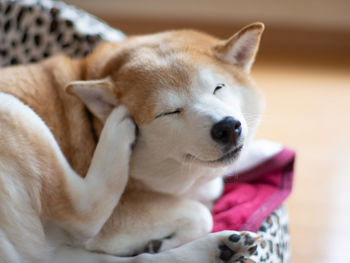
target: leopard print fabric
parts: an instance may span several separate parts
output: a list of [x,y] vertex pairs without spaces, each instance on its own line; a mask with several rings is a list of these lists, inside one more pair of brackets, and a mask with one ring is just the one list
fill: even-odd
[[45,58],[62,52],[72,57],[83,57],[90,53],[100,41],[105,40],[117,42],[124,39],[125,35],[119,31],[110,27],[96,18],[84,12],[60,2],[44,0],[19,0],[15,1],[7,0],[0,0],[0,65],[3,66],[39,61]]
[[288,214],[286,209],[283,205],[277,209],[269,216],[265,219],[260,228],[257,234],[263,239],[258,246],[256,253],[247,260],[241,261],[244,263],[255,263],[259,262],[274,263],[291,263],[290,248],[290,237],[288,227]]
[[[96,18],[84,12],[60,2],[45,0],[0,0],[0,66],[4,66],[16,64],[22,64],[39,61],[45,58],[58,53],[64,53],[75,58],[87,56],[100,42],[104,40],[117,42],[125,39],[125,35],[119,31],[110,27]],[[263,222],[258,233],[262,240],[253,256],[237,261],[241,263],[254,263],[258,262],[279,263],[289,263],[290,259],[288,225],[288,219],[286,209],[282,206],[276,210]]]

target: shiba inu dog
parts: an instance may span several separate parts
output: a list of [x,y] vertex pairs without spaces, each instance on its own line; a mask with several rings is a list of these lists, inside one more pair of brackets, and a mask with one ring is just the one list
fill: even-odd
[[[208,262],[231,262],[254,253],[256,236],[246,232],[240,240],[233,230],[209,234],[213,225],[210,211],[204,204],[218,197],[222,187],[220,178],[239,156],[254,135],[263,107],[261,96],[249,74],[257,52],[264,26],[260,23],[254,23],[242,29],[227,40],[220,40],[206,34],[190,30],[174,31],[130,38],[121,43],[103,43],[89,56],[80,60],[73,60],[63,55],[50,58],[40,63],[0,69],[0,257],[3,262]],[[155,254],[141,253],[145,251],[160,253]],[[135,126],[138,130],[135,142]]]

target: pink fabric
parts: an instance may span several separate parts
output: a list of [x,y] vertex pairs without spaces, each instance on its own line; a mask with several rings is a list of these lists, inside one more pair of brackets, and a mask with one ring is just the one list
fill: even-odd
[[250,231],[257,232],[264,219],[280,206],[290,193],[292,189],[293,167],[295,156],[295,152],[285,148],[282,151],[259,165],[251,169],[240,174],[232,175],[225,179],[225,187],[223,195],[216,203],[213,210],[214,225],[213,232],[224,230]]

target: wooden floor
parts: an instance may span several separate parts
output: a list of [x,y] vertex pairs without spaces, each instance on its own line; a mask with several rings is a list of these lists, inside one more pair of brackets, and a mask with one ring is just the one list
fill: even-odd
[[257,63],[253,71],[255,78],[265,93],[267,104],[266,112],[257,137],[280,142],[297,151],[294,191],[286,204],[290,213],[293,263],[350,263],[350,59],[348,55],[345,59],[343,54],[327,56],[323,54],[312,56],[297,54],[290,56],[276,55],[270,56],[258,57]]

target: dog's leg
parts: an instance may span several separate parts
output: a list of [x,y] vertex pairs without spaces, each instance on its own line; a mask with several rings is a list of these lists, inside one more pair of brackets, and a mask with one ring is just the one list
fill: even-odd
[[52,257],[48,263],[104,263],[129,263],[134,262],[128,258],[115,257],[115,256],[104,254],[90,252],[80,248],[62,246],[56,250]]
[[210,234],[200,239],[191,242],[180,247],[155,254],[144,253],[134,257],[117,257],[109,255],[89,252],[81,249],[66,247],[61,247],[54,255],[50,263],[64,263],[68,262],[73,263],[150,263],[225,263],[244,262],[244,259],[254,254],[256,250],[259,238],[256,234],[248,232],[240,233],[233,231],[224,231],[216,233]]
[[[114,207],[117,205],[126,185],[128,178],[129,161],[132,144],[135,138],[135,127],[125,107],[122,106],[112,111],[105,124],[103,129],[86,177],[83,178],[76,174],[67,163],[63,157],[59,157],[62,163],[64,179],[64,183],[66,188],[62,190],[67,192],[67,201],[71,200],[71,206],[69,211],[62,216],[62,211],[53,210],[55,213],[53,217],[59,225],[72,234],[77,238],[86,239],[96,235],[112,213]],[[51,201],[53,204],[53,209],[60,207],[62,200],[56,199]],[[58,151],[56,155],[62,155]]]
[[99,251],[121,256],[129,256],[145,252],[157,252],[176,247],[203,236],[210,232],[212,227],[212,217],[209,210],[202,204],[196,201],[158,193],[137,191],[127,189],[121,201],[116,208],[114,212],[101,231],[97,236],[89,240],[85,245],[86,249],[92,251]]
[[[131,151],[131,146],[135,138],[135,127],[129,116],[126,108],[122,107],[113,110],[106,122],[86,177],[82,178],[73,170],[65,158],[50,130],[35,112],[13,96],[0,92],[0,137],[1,141],[0,162],[0,170],[6,180],[17,180],[21,184],[15,188],[26,187],[35,188],[34,193],[23,192],[35,201],[35,205],[29,203],[28,206],[35,208],[42,218],[49,218],[76,237],[84,239],[96,235],[112,212],[124,190],[128,177],[129,158]],[[18,178],[13,176],[18,173]]]

